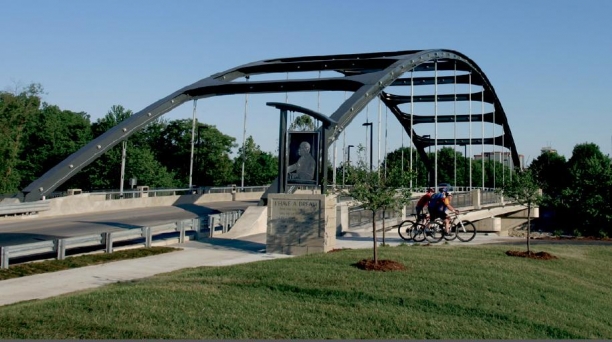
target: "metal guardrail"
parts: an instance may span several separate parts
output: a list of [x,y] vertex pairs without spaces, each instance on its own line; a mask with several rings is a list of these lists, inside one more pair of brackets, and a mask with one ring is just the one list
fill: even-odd
[[[194,231],[197,237],[201,230],[201,225],[200,218],[195,218],[166,224],[148,227],[144,227],[122,231],[118,231],[59,239],[19,245],[0,247],[0,268],[8,268],[11,258],[30,256],[39,256],[43,259],[48,259],[48,253],[55,253],[56,259],[61,260],[65,259],[67,251],[76,248],[101,246],[97,251],[103,250],[107,253],[112,253],[114,248],[114,243],[136,240],[133,244],[142,244],[146,247],[150,247],[154,238],[165,234],[179,232],[178,241],[180,244],[185,242],[186,231]],[[140,241],[144,238],[144,243]]]
[[0,215],[6,216],[9,215],[17,215],[19,214],[24,215],[35,214],[41,211],[45,211],[50,210],[50,201],[37,201],[35,202],[30,202],[10,204],[4,204],[0,205]]
[[[372,213],[370,210],[366,210],[361,207],[354,207],[349,210],[349,227],[357,227],[366,224],[372,223]],[[384,216],[385,221],[397,219],[401,222],[401,212],[391,211],[385,211]],[[375,217],[377,222],[382,221],[383,219],[383,210],[378,210]]]
[[142,245],[146,247],[150,247],[154,238],[170,233],[178,233],[178,243],[185,243],[186,232],[195,231],[196,240],[206,229],[210,230],[208,236],[212,237],[220,232],[225,233],[229,231],[243,214],[243,210],[234,211],[221,213],[159,225],[126,230],[87,235],[18,245],[0,247],[0,268],[8,268],[10,259],[20,257],[32,257],[41,256],[36,260],[48,259],[50,253],[55,253],[55,258],[59,260],[65,259],[67,251],[85,247],[101,247],[92,252],[98,252],[103,250],[107,253],[112,253],[114,249],[114,244],[120,242],[128,242],[127,245]]
[[227,233],[235,224],[245,211],[242,210],[235,211],[225,212],[221,213],[208,215],[206,225],[209,230],[209,237],[213,238],[219,227],[222,233]]

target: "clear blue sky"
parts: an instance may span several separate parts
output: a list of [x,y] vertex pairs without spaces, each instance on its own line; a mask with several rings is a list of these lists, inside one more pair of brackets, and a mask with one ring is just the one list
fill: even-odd
[[[301,1],[274,0],[174,1],[151,0],[59,1],[0,1],[1,19],[0,88],[10,91],[34,82],[42,84],[46,92],[44,100],[63,109],[87,112],[95,120],[105,115],[112,105],[121,105],[135,112],[185,86],[213,74],[249,62],[279,57],[439,48],[457,50],[474,60],[488,76],[507,114],[519,153],[529,162],[538,156],[542,147],[550,146],[569,158],[575,144],[586,142],[596,143],[606,155],[612,152],[612,102],[610,98],[612,75],[612,1],[603,0],[427,1],[392,0],[368,1],[317,0]],[[222,131],[242,142],[244,95],[199,101],[197,114],[200,121],[216,125]],[[247,131],[265,151],[274,152],[277,144],[278,114],[264,103],[268,101],[284,101],[284,94],[249,96]],[[297,96],[289,94],[289,101],[329,114],[336,108],[336,101],[310,93]],[[347,129],[346,144],[365,144],[364,110]],[[401,146],[401,129],[389,113],[386,144],[389,151]],[[193,104],[186,104],[164,116],[169,119],[191,118]],[[369,119],[377,122],[378,104],[372,103],[368,110]],[[474,147],[474,154],[481,153],[480,147]]]

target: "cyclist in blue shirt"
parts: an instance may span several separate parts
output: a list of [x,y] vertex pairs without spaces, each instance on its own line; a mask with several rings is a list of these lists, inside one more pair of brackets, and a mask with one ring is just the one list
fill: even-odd
[[432,196],[429,202],[428,208],[430,215],[430,222],[438,218],[443,219],[445,226],[445,234],[450,234],[449,230],[450,222],[450,218],[447,216],[446,211],[447,209],[457,214],[460,212],[452,206],[451,203],[453,193],[449,191],[448,192],[446,187],[439,188],[439,192],[433,195]]

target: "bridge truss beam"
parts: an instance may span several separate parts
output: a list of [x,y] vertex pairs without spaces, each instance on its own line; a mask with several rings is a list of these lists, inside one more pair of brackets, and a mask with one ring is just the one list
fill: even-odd
[[[414,125],[433,122],[431,117],[402,112],[399,106],[410,101],[419,102],[446,101],[483,101],[493,105],[495,113],[473,114],[437,117],[437,122],[462,122],[483,120],[503,126],[501,137],[484,138],[484,143],[498,145],[510,149],[513,165],[519,165],[519,158],[504,110],[491,84],[482,71],[472,60],[457,51],[441,49],[369,53],[297,57],[264,60],[243,65],[210,76],[185,87],[157,101],[118,124],[71,155],[22,190],[23,201],[36,201],[49,194],[104,153],[137,132],[162,115],[188,101],[223,95],[259,93],[283,93],[313,91],[345,91],[353,93],[329,117],[338,124],[322,132],[330,145],[369,102],[379,97],[392,112],[404,128],[431,173],[432,165],[425,152],[425,148],[435,144],[450,145],[483,143],[482,139],[428,139],[414,134]],[[388,86],[446,84],[477,84],[484,89],[474,94],[408,96],[391,94],[384,91]],[[247,76],[280,73],[309,72],[313,71],[333,71],[338,73],[338,77],[328,77],[305,79],[282,79],[258,81],[247,81]],[[470,73],[455,76],[404,78],[407,72],[432,72],[435,66],[437,71],[452,70]]]

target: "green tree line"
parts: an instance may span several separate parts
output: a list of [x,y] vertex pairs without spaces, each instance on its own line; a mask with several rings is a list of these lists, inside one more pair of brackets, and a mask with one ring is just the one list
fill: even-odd
[[[133,114],[133,112],[119,105],[113,106],[104,117],[92,122],[89,114],[62,109],[41,100],[43,89],[39,84],[33,84],[18,92],[0,92],[0,193],[11,194],[19,191],[86,144]],[[158,188],[187,187],[189,183],[191,156],[192,120],[183,119],[170,121],[158,119],[127,139],[127,154],[124,179],[135,178],[139,184]],[[250,135],[246,140],[244,147],[240,147],[236,156],[232,158],[232,149],[237,148],[236,139],[221,132],[213,125],[197,122],[194,137],[194,156],[192,184],[202,186],[225,186],[229,184],[241,184],[243,160],[245,164],[244,186],[269,184],[276,177],[278,158],[271,153],[262,151]],[[122,147],[121,143],[108,151],[58,188],[58,192],[70,188],[79,188],[86,191],[119,188]]]

